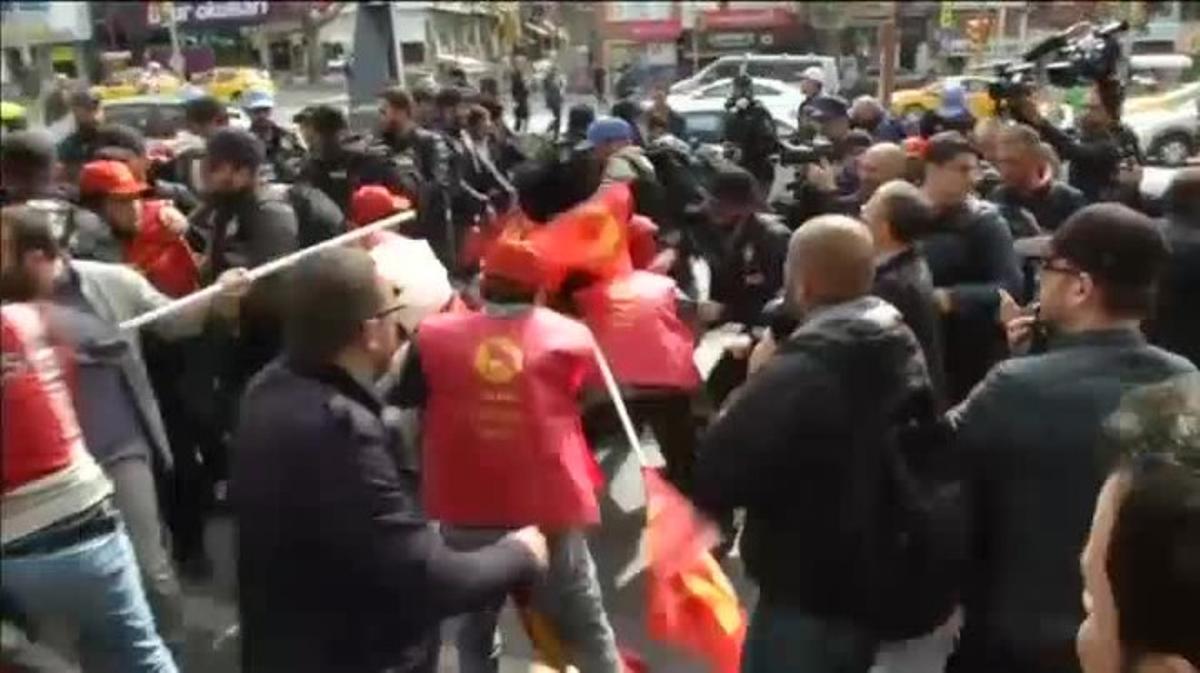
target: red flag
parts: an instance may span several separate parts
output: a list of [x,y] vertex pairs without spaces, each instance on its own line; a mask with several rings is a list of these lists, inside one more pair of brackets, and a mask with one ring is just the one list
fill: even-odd
[[677,645],[708,660],[716,673],[734,673],[738,671],[746,627],[746,618],[734,588],[709,551],[719,536],[715,526],[701,518],[687,501],[653,469],[643,468],[647,498],[648,601],[647,622],[649,633],[657,639]]
[[562,280],[571,272],[584,272],[601,279],[607,279],[632,271],[629,247],[629,224],[632,206],[632,195],[627,184],[615,184],[604,188],[590,199],[559,215],[544,226],[529,233],[543,258],[554,271],[549,278],[548,289],[555,292]]

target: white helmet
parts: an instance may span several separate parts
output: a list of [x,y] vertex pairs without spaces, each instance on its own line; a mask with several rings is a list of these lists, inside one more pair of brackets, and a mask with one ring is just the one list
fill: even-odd
[[810,66],[803,71],[801,78],[808,80],[813,80],[820,83],[824,83],[824,70],[819,66]]

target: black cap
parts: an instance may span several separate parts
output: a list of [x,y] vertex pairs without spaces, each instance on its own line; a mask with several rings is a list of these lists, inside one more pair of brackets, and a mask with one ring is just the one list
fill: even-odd
[[1096,279],[1098,283],[1131,287],[1151,286],[1156,281],[1168,258],[1168,249],[1163,235],[1152,219],[1139,212],[1117,203],[1099,203],[1087,206],[1074,214],[1044,243],[1040,252],[1042,257],[1063,259]]
[[746,170],[740,167],[733,166],[723,168],[714,176],[711,188],[711,195],[716,201],[739,205],[745,205],[758,204],[760,199],[758,182],[754,176]]
[[814,99],[809,109],[809,116],[819,122],[828,121],[839,118],[848,118],[849,105],[845,99],[837,96],[826,95],[822,95]]
[[15,169],[30,170],[47,170],[53,165],[56,154],[55,144],[51,135],[43,130],[22,130],[5,135],[0,146],[0,159],[5,165]]
[[574,130],[581,134],[586,133],[587,128],[596,117],[596,113],[594,107],[587,103],[578,103],[571,106],[568,111],[567,120],[567,129]]
[[207,161],[214,164],[223,164],[227,163],[239,168],[258,168],[265,160],[265,149],[261,141],[249,131],[231,128],[223,128],[214,133],[209,139],[206,146]]
[[84,88],[74,90],[71,95],[69,101],[70,107],[79,108],[95,109],[100,105],[100,101],[99,97],[92,93],[90,89]]

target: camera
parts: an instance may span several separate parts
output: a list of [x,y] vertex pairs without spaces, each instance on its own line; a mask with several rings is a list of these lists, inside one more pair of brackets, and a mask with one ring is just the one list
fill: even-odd
[[988,95],[995,102],[1000,113],[1004,112],[1006,102],[1028,96],[1034,89],[1033,71],[1035,67],[1033,63],[1022,63],[1010,61],[995,65],[995,75],[988,81]]
[[1116,74],[1121,54],[1121,48],[1118,35],[1128,30],[1129,26],[1126,21],[1111,23],[1069,43],[1058,52],[1062,59],[1047,65],[1045,70],[1048,81],[1054,86],[1068,88],[1087,81],[1099,81],[1112,78]]
[[821,138],[816,138],[809,144],[794,144],[781,141],[778,163],[784,166],[797,166],[801,165],[819,163],[823,160],[833,161],[835,157],[834,147],[828,140]]

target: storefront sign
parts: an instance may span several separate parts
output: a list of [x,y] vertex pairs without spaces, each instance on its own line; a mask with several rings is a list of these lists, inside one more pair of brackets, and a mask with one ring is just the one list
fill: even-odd
[[163,3],[155,2],[147,3],[147,24],[153,27],[165,25],[166,15],[164,10],[173,6],[177,25],[198,24],[222,21],[248,21],[264,19],[271,13],[271,3],[263,1],[219,2],[183,2]]
[[609,39],[623,39],[637,41],[675,41],[682,32],[682,25],[678,19],[661,21],[639,21],[612,23],[607,24],[605,28],[605,37]]
[[784,9],[724,9],[706,11],[701,14],[701,27],[706,30],[753,29],[776,28],[787,26],[793,23],[795,18],[794,14]]
[[706,40],[709,47],[714,50],[723,50],[744,49],[753,48],[756,42],[754,33],[742,32],[732,33],[711,33],[706,36]]

